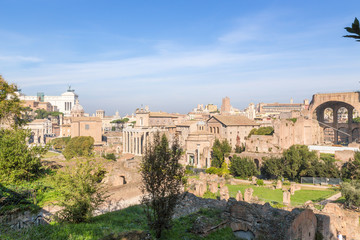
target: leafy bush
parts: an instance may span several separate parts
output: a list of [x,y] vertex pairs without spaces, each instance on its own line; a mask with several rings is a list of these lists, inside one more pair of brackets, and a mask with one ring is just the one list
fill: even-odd
[[236,145],[235,149],[235,153],[241,153],[245,151],[245,145],[244,144],[240,145],[242,146]]
[[259,128],[253,128],[250,132],[248,136],[249,137],[253,135],[273,135],[274,131],[273,127],[261,127]]
[[52,140],[51,141],[50,143],[54,149],[62,151],[66,146],[69,141],[70,141],[71,137],[63,137],[61,138],[56,138]]
[[101,182],[104,177],[106,172],[100,165],[96,165],[93,161],[89,160],[81,161],[77,160],[75,167],[67,167],[63,170],[59,170],[57,174],[54,177],[54,181],[61,197],[57,204],[58,205],[65,208],[57,213],[58,220],[68,222],[79,223],[88,221],[92,216],[93,212],[100,204],[104,202],[107,197],[106,192]]
[[47,149],[42,147],[36,146],[29,148],[27,144],[27,138],[31,137],[30,131],[21,129],[0,129],[0,182],[6,183],[4,182],[13,183],[18,182],[24,180],[32,180],[36,178],[40,175],[42,168],[40,160],[40,156],[46,153]]
[[213,167],[209,167],[211,168],[207,168],[205,171],[206,173],[211,174],[218,174],[222,171],[221,170],[220,168]]
[[344,181],[341,185],[341,190],[342,196],[346,197],[345,198],[345,203],[346,205],[351,207],[352,206],[360,207],[360,181],[356,181],[354,180],[349,183],[345,182]]
[[253,160],[248,158],[241,158],[235,155],[234,156],[231,161],[230,168],[230,172],[233,176],[242,178],[254,176],[258,175],[259,173],[255,164]]
[[114,153],[110,153],[103,156],[103,157],[108,160],[111,160],[116,161],[116,157]]
[[93,137],[87,136],[78,136],[80,137],[75,137],[70,139],[70,140],[67,144],[64,151],[63,152],[64,157],[68,160],[74,157],[80,157],[85,156],[83,157],[88,157],[93,155],[93,147],[94,141]]
[[256,181],[256,185],[260,186],[264,186],[265,185],[263,180],[261,179],[257,179]]
[[209,191],[206,191],[202,197],[203,198],[213,199],[217,199],[217,197],[216,193],[213,193]]

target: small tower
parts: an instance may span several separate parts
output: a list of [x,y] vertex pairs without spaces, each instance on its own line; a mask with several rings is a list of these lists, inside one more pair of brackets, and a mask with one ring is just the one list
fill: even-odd
[[141,108],[136,110],[136,127],[149,127],[149,118],[150,112],[147,106],[146,105],[145,109]]

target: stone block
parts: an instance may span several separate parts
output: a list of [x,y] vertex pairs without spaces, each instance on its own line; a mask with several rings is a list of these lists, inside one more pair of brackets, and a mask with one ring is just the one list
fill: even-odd
[[245,188],[244,197],[244,201],[249,202],[251,202],[252,198],[252,195],[254,190],[251,188],[247,188],[246,190]]
[[236,200],[239,201],[243,201],[243,197],[241,191],[238,191],[236,195]]

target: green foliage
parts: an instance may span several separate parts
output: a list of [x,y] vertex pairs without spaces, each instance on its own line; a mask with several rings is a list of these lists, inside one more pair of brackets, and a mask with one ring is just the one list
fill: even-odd
[[104,170],[101,166],[97,165],[92,161],[88,160],[83,161],[77,160],[75,167],[71,166],[59,171],[54,177],[54,181],[58,191],[59,191],[61,197],[56,204],[64,208],[57,215],[58,220],[68,222],[78,223],[88,221],[92,216],[93,211],[107,198],[104,188],[101,182],[104,177],[106,172]]
[[242,146],[240,146],[236,145],[235,149],[235,153],[241,153],[245,151],[245,146],[243,143]]
[[116,161],[116,157],[114,153],[110,153],[102,156],[104,157],[104,158],[108,160],[111,160]]
[[13,183],[25,180],[29,181],[37,178],[41,174],[42,170],[42,166],[40,160],[40,156],[46,153],[47,148],[44,147],[34,146],[30,148],[27,145],[26,139],[30,137],[30,131],[21,129],[0,129],[0,182],[4,182]]
[[74,157],[88,157],[93,155],[93,147],[94,141],[93,137],[89,136],[78,136],[80,137],[75,137],[70,139],[70,140],[66,145],[65,149],[63,152],[64,157],[68,160]]
[[220,174],[221,170],[220,168],[212,167],[208,168],[205,170],[206,173],[211,174],[218,174],[216,175]]
[[47,119],[49,116],[58,117],[64,113],[58,112],[49,112],[43,109],[38,109],[36,110],[35,111],[36,114],[35,119]]
[[250,132],[248,136],[249,138],[252,135],[273,135],[274,131],[273,127],[261,127],[259,128],[253,128]]
[[226,156],[230,153],[232,149],[230,145],[226,139],[221,142],[217,139],[216,139],[213,145],[212,149],[212,153],[211,166],[214,167],[221,168],[222,165]]
[[309,151],[307,146],[303,145],[292,145],[288,150],[284,151],[282,158],[272,158],[265,160],[261,168],[261,172],[266,178],[270,178],[274,179],[281,177],[285,177],[291,180],[300,181],[300,177],[320,177],[337,178],[340,176],[340,172],[335,164],[335,159],[330,155],[322,155],[321,160],[319,160],[315,152]]
[[260,186],[264,186],[265,185],[263,180],[261,179],[257,179],[256,181],[256,185]]
[[341,185],[341,192],[343,197],[345,197],[345,203],[346,205],[351,207],[352,206],[360,207],[360,181],[358,180],[354,180],[350,182],[343,182]]
[[207,191],[203,194],[202,198],[215,199],[217,199],[217,194],[215,193],[209,192],[211,191]]
[[297,119],[298,118],[290,118],[289,120],[293,122],[294,123],[296,123]]
[[238,177],[244,178],[258,175],[259,173],[255,164],[253,160],[248,158],[241,158],[235,155],[234,155],[231,161],[230,168],[230,172],[233,176]]
[[22,118],[22,113],[26,112],[25,111],[25,108],[21,106],[21,102],[19,98],[17,96],[15,92],[18,90],[16,85],[14,84],[9,84],[5,81],[1,75],[0,76],[0,124],[8,125],[13,127],[14,128],[15,128],[22,125],[26,123],[25,122]]
[[172,216],[176,205],[180,198],[182,179],[184,176],[184,169],[179,163],[182,154],[182,150],[177,142],[173,143],[171,148],[164,133],[161,138],[158,132],[154,137],[154,140],[145,153],[140,165],[140,171],[143,185],[142,190],[144,194],[142,202],[145,206],[145,211],[148,221],[149,227],[155,232],[156,238],[160,238],[164,229],[171,227]]
[[354,23],[353,23],[351,27],[345,27],[345,30],[350,33],[354,35],[346,35],[342,37],[345,37],[352,38],[357,39],[359,40],[355,40],[359,42],[360,42],[360,33],[359,20],[355,17]]
[[122,119],[117,119],[110,122],[110,123],[114,123],[121,124],[128,122],[130,120],[128,118],[124,118]]
[[360,179],[360,152],[355,152],[354,156],[354,160],[351,160],[345,163],[342,167],[341,174],[342,172],[342,177],[345,179]]
[[63,137],[61,138],[56,138],[52,140],[51,141],[50,143],[53,148],[57,150],[61,150],[60,151],[64,150],[68,142],[70,141],[71,137]]
[[269,179],[278,179],[278,178],[283,176],[284,174],[283,158],[278,158],[272,157],[268,159],[264,159],[261,169],[261,174],[265,177]]
[[[22,231],[12,230],[1,235],[1,239],[6,240],[11,240],[15,239],[24,240],[43,239],[60,240],[69,239],[73,240],[108,239],[123,239],[120,237],[122,233],[140,231],[146,231],[146,218],[142,205],[136,205],[117,211],[111,212],[92,218],[90,222],[77,224],[69,223],[57,223],[35,226]],[[193,234],[191,230],[197,218],[204,216],[209,221],[216,225],[221,222],[221,212],[211,209],[206,209],[174,220],[173,228],[166,231],[162,239],[181,240],[187,239],[196,240],[233,240],[237,239],[230,228],[226,228],[215,231],[204,237]],[[137,239],[135,238],[126,238],[129,239]]]

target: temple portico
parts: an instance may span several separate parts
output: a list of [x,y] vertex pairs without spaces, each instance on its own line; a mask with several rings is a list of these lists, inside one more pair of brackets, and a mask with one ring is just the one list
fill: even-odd
[[125,153],[129,153],[133,154],[137,156],[142,156],[145,152],[146,149],[153,140],[154,134],[157,132],[161,132],[165,131],[163,129],[153,128],[125,128],[123,131],[123,152]]

